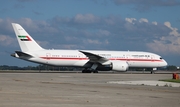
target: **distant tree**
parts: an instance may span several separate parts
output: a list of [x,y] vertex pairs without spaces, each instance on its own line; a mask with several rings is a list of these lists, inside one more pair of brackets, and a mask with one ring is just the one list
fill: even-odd
[[173,65],[169,65],[169,67],[168,65],[166,69],[170,71],[174,71],[177,70],[177,67]]

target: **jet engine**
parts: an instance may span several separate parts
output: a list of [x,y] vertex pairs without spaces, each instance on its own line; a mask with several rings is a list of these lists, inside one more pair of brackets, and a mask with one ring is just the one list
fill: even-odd
[[112,64],[112,70],[115,71],[127,71],[129,66],[127,63],[128,62],[122,61],[113,61],[111,62]]

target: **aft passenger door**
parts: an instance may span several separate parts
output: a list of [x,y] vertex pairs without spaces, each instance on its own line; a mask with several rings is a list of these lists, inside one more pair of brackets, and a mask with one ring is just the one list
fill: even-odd
[[51,54],[50,53],[46,53],[46,59],[49,60],[50,60],[51,56]]

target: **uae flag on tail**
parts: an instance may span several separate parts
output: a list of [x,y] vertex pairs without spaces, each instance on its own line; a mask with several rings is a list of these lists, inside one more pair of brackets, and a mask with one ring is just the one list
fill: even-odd
[[18,38],[22,41],[30,41],[32,40],[28,37],[30,36],[26,36],[18,35]]

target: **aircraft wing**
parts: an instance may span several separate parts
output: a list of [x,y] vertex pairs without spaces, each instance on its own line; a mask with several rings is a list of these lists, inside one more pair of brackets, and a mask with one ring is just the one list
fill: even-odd
[[87,56],[90,60],[90,62],[104,62],[108,61],[108,59],[103,57],[89,52],[79,50],[81,51],[78,52],[80,52]]

